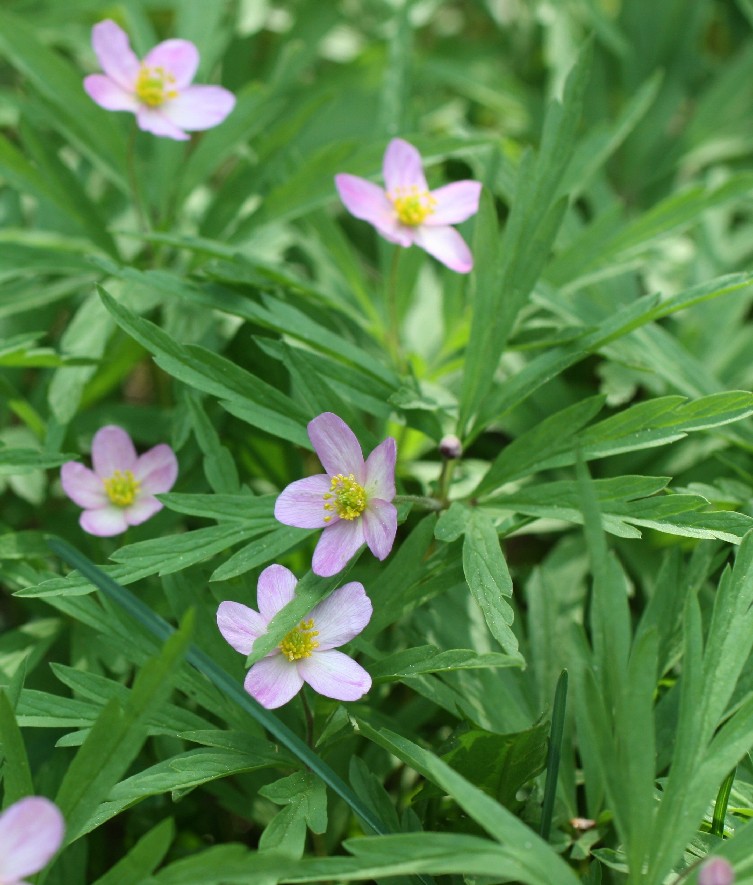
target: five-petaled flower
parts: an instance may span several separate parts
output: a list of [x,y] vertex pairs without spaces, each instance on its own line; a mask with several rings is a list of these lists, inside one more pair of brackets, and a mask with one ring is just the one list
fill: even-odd
[[61,813],[54,803],[44,797],[28,796],[9,806],[0,816],[0,885],[29,885],[23,880],[42,869],[53,857],[62,843],[64,832],[64,821]]
[[138,457],[130,436],[120,427],[109,425],[98,430],[92,441],[93,471],[77,462],[67,462],[61,468],[61,480],[64,491],[74,502],[85,509],[80,518],[81,527],[92,535],[110,536],[122,533],[131,525],[139,525],[160,510],[163,506],[154,495],[170,491],[177,477],[178,466],[175,454],[168,444],[159,444]]
[[339,174],[334,177],[341,200],[351,214],[372,224],[384,238],[405,248],[416,244],[454,271],[467,274],[473,268],[473,258],[469,248],[459,233],[451,226],[466,220],[478,211],[481,183],[471,180],[458,181],[432,191],[428,189],[420,155],[417,149],[403,139],[393,139],[388,145],[383,162],[383,175],[386,185],[386,190],[365,179],[348,174]]
[[131,49],[127,34],[113,21],[106,20],[94,25],[92,32],[92,45],[104,73],[87,76],[84,81],[84,89],[96,103],[108,110],[134,112],[140,129],[157,135],[178,140],[188,140],[186,131],[205,130],[220,124],[234,108],[235,96],[220,86],[191,86],[199,61],[199,54],[195,45],[187,40],[171,39],[156,45],[141,62]]
[[[321,695],[343,701],[353,701],[362,697],[371,687],[371,677],[355,660],[335,649],[351,640],[363,630],[371,618],[372,605],[360,583],[350,582],[337,589],[326,599],[315,606],[298,625],[288,632],[277,648],[251,666],[244,683],[245,690],[268,710],[280,707],[295,696],[305,682]],[[259,578],[257,588],[258,612],[241,603],[226,601],[220,604],[217,613],[217,624],[225,640],[238,652],[249,656],[256,640],[266,633],[270,620],[294,597],[297,580],[289,570],[277,563],[264,569]]]
[[308,435],[326,472],[293,482],[277,497],[274,516],[283,524],[305,528],[325,528],[314,552],[312,568],[316,575],[331,576],[342,570],[364,541],[375,556],[383,561],[392,549],[397,529],[397,510],[391,502],[395,495],[396,442],[389,437],[376,447],[365,461],[358,440],[345,422],[333,413],[323,413],[308,423]]

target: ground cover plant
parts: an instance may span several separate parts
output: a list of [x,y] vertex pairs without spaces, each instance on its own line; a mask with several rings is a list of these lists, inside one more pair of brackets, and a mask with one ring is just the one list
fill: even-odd
[[753,5],[749,0],[411,0],[244,0],[6,1],[0,9],[0,506],[0,885],[229,885],[313,882],[712,885],[753,882],[753,680],[753,411],[751,341]]

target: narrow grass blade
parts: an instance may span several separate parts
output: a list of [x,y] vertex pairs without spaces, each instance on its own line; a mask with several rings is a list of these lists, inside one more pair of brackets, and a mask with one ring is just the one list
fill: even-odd
[[568,671],[563,669],[557,682],[553,705],[549,744],[546,767],[547,771],[542,809],[542,814],[540,831],[542,839],[548,840],[550,836],[552,817],[557,786],[561,754],[565,715],[568,683]]
[[729,774],[723,782],[719,790],[715,804],[711,828],[711,833],[723,839],[726,812],[732,787],[736,774],[736,767]]

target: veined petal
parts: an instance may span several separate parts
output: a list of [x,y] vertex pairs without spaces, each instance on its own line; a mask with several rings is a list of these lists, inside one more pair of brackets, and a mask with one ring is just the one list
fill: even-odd
[[192,42],[181,39],[169,39],[158,44],[147,54],[143,61],[144,65],[150,68],[163,68],[165,72],[175,78],[175,82],[170,84],[174,88],[179,91],[189,85],[195,75],[199,62],[199,53],[197,48]]
[[320,652],[315,652],[311,657],[298,661],[298,671],[305,681],[318,693],[331,698],[344,701],[354,701],[362,697],[371,688],[371,677],[364,668],[344,653],[334,650]]
[[113,505],[102,508],[85,510],[80,516],[79,521],[82,528],[90,534],[101,537],[109,537],[123,533],[128,527],[125,513],[122,508]]
[[78,462],[66,462],[61,469],[61,481],[64,492],[74,503],[85,508],[96,508],[106,506],[108,502],[107,495],[102,480],[92,471]]
[[389,437],[377,446],[368,457],[365,464],[366,469],[365,488],[369,498],[376,498],[386,501],[391,501],[394,497],[396,492],[395,488],[396,442],[393,438]]
[[92,440],[92,460],[95,473],[102,479],[109,478],[117,470],[122,472],[128,470],[133,471],[137,460],[136,450],[130,437],[126,431],[116,425],[107,425],[99,429]]
[[12,885],[28,875],[32,875],[43,868],[56,853],[63,839],[65,824],[61,813],[55,804],[43,797],[29,796],[18,801],[9,807],[0,816],[0,882]]
[[105,109],[113,111],[128,111],[135,112],[139,105],[138,100],[133,92],[129,92],[108,76],[101,74],[93,74],[85,77],[83,85],[86,92],[96,103]]
[[161,109],[153,109],[144,105],[140,105],[136,115],[139,128],[161,137],[167,137],[174,140],[185,141],[190,138],[187,134],[168,119],[161,111]]
[[385,559],[389,554],[394,543],[397,529],[397,510],[393,504],[377,499],[369,500],[367,508],[362,515],[364,535],[367,544],[372,553],[380,560]]
[[133,526],[138,525],[144,522],[163,508],[163,504],[158,499],[151,495],[139,495],[134,503],[123,509],[126,520],[128,524]]
[[312,420],[307,427],[309,437],[318,456],[326,472],[331,476],[339,474],[347,475],[352,474],[361,485],[364,480],[364,462],[361,447],[354,433],[344,421],[332,412],[325,412]]
[[473,266],[473,258],[469,248],[459,233],[453,228],[448,226],[430,227],[424,224],[416,228],[415,240],[416,244],[451,269],[460,273],[469,273]]
[[218,608],[216,617],[218,627],[224,639],[237,651],[242,654],[247,655],[251,653],[255,640],[265,633],[267,628],[267,622],[258,612],[243,604],[231,601],[223,601]]
[[303,684],[303,680],[298,671],[296,663],[289,661],[282,653],[264,658],[253,665],[249,671],[244,682],[244,689],[263,706],[268,709],[274,709],[283,705],[293,698],[301,688]]
[[350,641],[363,630],[371,618],[373,610],[372,604],[365,592],[363,585],[358,582],[350,582],[337,589],[327,598],[315,606],[307,617],[313,619],[315,628],[318,632],[319,652],[340,646]]
[[150,495],[168,492],[176,482],[178,471],[178,464],[176,456],[172,448],[166,444],[160,444],[150,449],[138,458],[133,470],[134,477],[141,485],[140,491],[145,494]]
[[139,60],[131,49],[128,36],[114,21],[108,19],[98,23],[92,28],[92,46],[102,69],[111,79],[126,91],[133,91],[140,67]]
[[267,623],[288,603],[293,599],[297,580],[293,573],[288,569],[278,564],[274,564],[265,568],[260,574],[257,585],[257,602],[261,615]]
[[312,571],[319,576],[328,577],[334,575],[341,571],[364,542],[362,518],[351,520],[339,520],[324,530],[315,550],[312,561]]
[[[330,492],[330,478],[325,474],[318,474],[289,484],[280,494],[276,500],[274,514],[276,519],[284,524],[304,528],[321,528],[332,524],[339,518],[335,512],[324,510],[325,500],[324,495]],[[331,520],[325,521],[326,516],[331,516]]]
[[433,212],[427,216],[423,223],[427,226],[449,225],[459,223],[464,221],[477,213],[482,185],[477,181],[465,180],[449,184],[432,192],[431,196],[436,200]]
[[391,195],[398,191],[416,189],[420,192],[428,191],[428,187],[424,173],[420,154],[414,146],[399,138],[390,141],[385,153],[383,163],[383,175],[386,185],[387,192]]
[[168,100],[160,107],[163,114],[175,125],[181,129],[192,131],[205,130],[220,124],[234,108],[237,99],[232,93],[220,86],[190,86],[179,93],[176,98]]

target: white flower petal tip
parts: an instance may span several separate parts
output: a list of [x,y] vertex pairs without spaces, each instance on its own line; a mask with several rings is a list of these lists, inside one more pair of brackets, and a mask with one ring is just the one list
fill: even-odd
[[61,812],[53,802],[41,796],[28,796],[8,807],[0,816],[0,882],[4,885],[22,885],[22,880],[44,868],[60,848],[64,837],[65,825]]
[[320,528],[324,530],[315,550],[312,565],[315,575],[330,577],[340,572],[365,542],[378,558],[384,559],[392,549],[396,530],[396,511],[391,502],[395,496],[395,471],[397,452],[395,440],[389,437],[373,450],[365,461],[357,438],[349,426],[337,415],[326,411],[307,424],[309,437],[326,473],[295,481],[286,487],[276,499],[275,516],[283,524],[307,528]]

